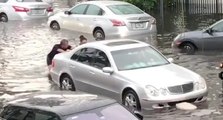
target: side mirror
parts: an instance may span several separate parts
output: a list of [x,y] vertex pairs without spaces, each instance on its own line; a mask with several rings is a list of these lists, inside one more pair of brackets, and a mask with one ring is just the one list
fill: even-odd
[[65,11],[64,14],[69,15],[73,14],[69,11]]
[[175,62],[174,61],[174,60],[175,59],[171,58],[166,59],[171,63]]
[[135,116],[140,120],[143,120],[143,115],[141,115],[141,113],[137,111],[134,111]]
[[105,67],[102,69],[104,73],[108,73],[111,74],[115,71],[110,67]]
[[206,30],[207,33],[211,35],[213,35],[213,30],[214,29],[210,28]]

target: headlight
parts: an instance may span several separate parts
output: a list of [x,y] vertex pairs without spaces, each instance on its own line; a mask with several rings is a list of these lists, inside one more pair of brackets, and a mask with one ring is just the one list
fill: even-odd
[[154,87],[149,85],[147,85],[146,88],[146,92],[148,95],[155,96],[153,97],[159,96],[158,90]]
[[204,88],[206,88],[206,84],[205,80],[201,77],[200,76],[200,81],[195,82],[194,85],[194,90],[206,89]]
[[160,96],[160,95],[164,96],[168,95],[168,93],[167,89],[162,88],[158,89],[150,85],[147,85],[146,88],[146,93],[151,96],[156,97]]

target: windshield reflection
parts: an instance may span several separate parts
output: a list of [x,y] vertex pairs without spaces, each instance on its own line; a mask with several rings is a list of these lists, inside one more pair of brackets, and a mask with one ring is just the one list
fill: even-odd
[[117,67],[120,71],[124,70],[128,70],[144,68],[158,66],[168,64],[170,63],[158,52],[153,48],[149,46],[147,47],[142,47],[130,49],[120,50],[115,51],[111,52]]

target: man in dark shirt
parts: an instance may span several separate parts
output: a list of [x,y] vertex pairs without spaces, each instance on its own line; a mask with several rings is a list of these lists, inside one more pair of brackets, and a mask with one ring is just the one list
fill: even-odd
[[71,50],[73,48],[68,44],[68,40],[64,39],[62,40],[61,40],[60,44],[55,44],[51,51],[47,56],[47,65],[49,66],[49,70],[50,69],[52,62],[53,59],[55,55],[59,53],[66,52],[67,50]]

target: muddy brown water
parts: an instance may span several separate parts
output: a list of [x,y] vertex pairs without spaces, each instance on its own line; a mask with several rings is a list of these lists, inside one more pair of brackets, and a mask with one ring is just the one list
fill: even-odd
[[[47,79],[48,70],[46,64],[46,56],[54,44],[59,42],[62,38],[66,38],[70,41],[71,45],[76,45],[78,42],[78,37],[81,33],[66,30],[58,31],[52,31],[47,27],[45,18],[40,20],[22,21],[11,21],[7,23],[0,23],[0,101],[1,105],[9,99],[17,95],[39,91],[43,91],[60,90],[57,86]],[[177,33],[184,31],[200,29],[204,28],[209,25],[222,18],[221,15],[190,15],[186,16],[187,20],[182,20],[185,22],[182,22],[181,13],[175,13],[170,11],[165,12],[163,21],[158,13],[152,13],[157,19],[158,35],[157,40],[153,41],[145,39],[144,41],[151,43],[161,51],[165,56],[175,58],[175,63],[185,67],[196,72],[204,77],[208,85],[209,92],[207,104],[199,106],[197,110],[191,111],[185,111],[173,109],[161,113],[157,113],[147,117],[146,119],[157,119],[162,120],[166,119],[170,120],[174,119],[193,120],[206,120],[221,119],[223,118],[222,111],[223,104],[222,98],[223,94],[222,87],[222,82],[217,75],[220,70],[216,70],[216,66],[223,60],[223,53],[218,51],[210,52],[202,51],[194,55],[185,55],[177,53],[173,53],[170,46],[173,38]],[[90,35],[86,35],[90,42],[94,40]]]

